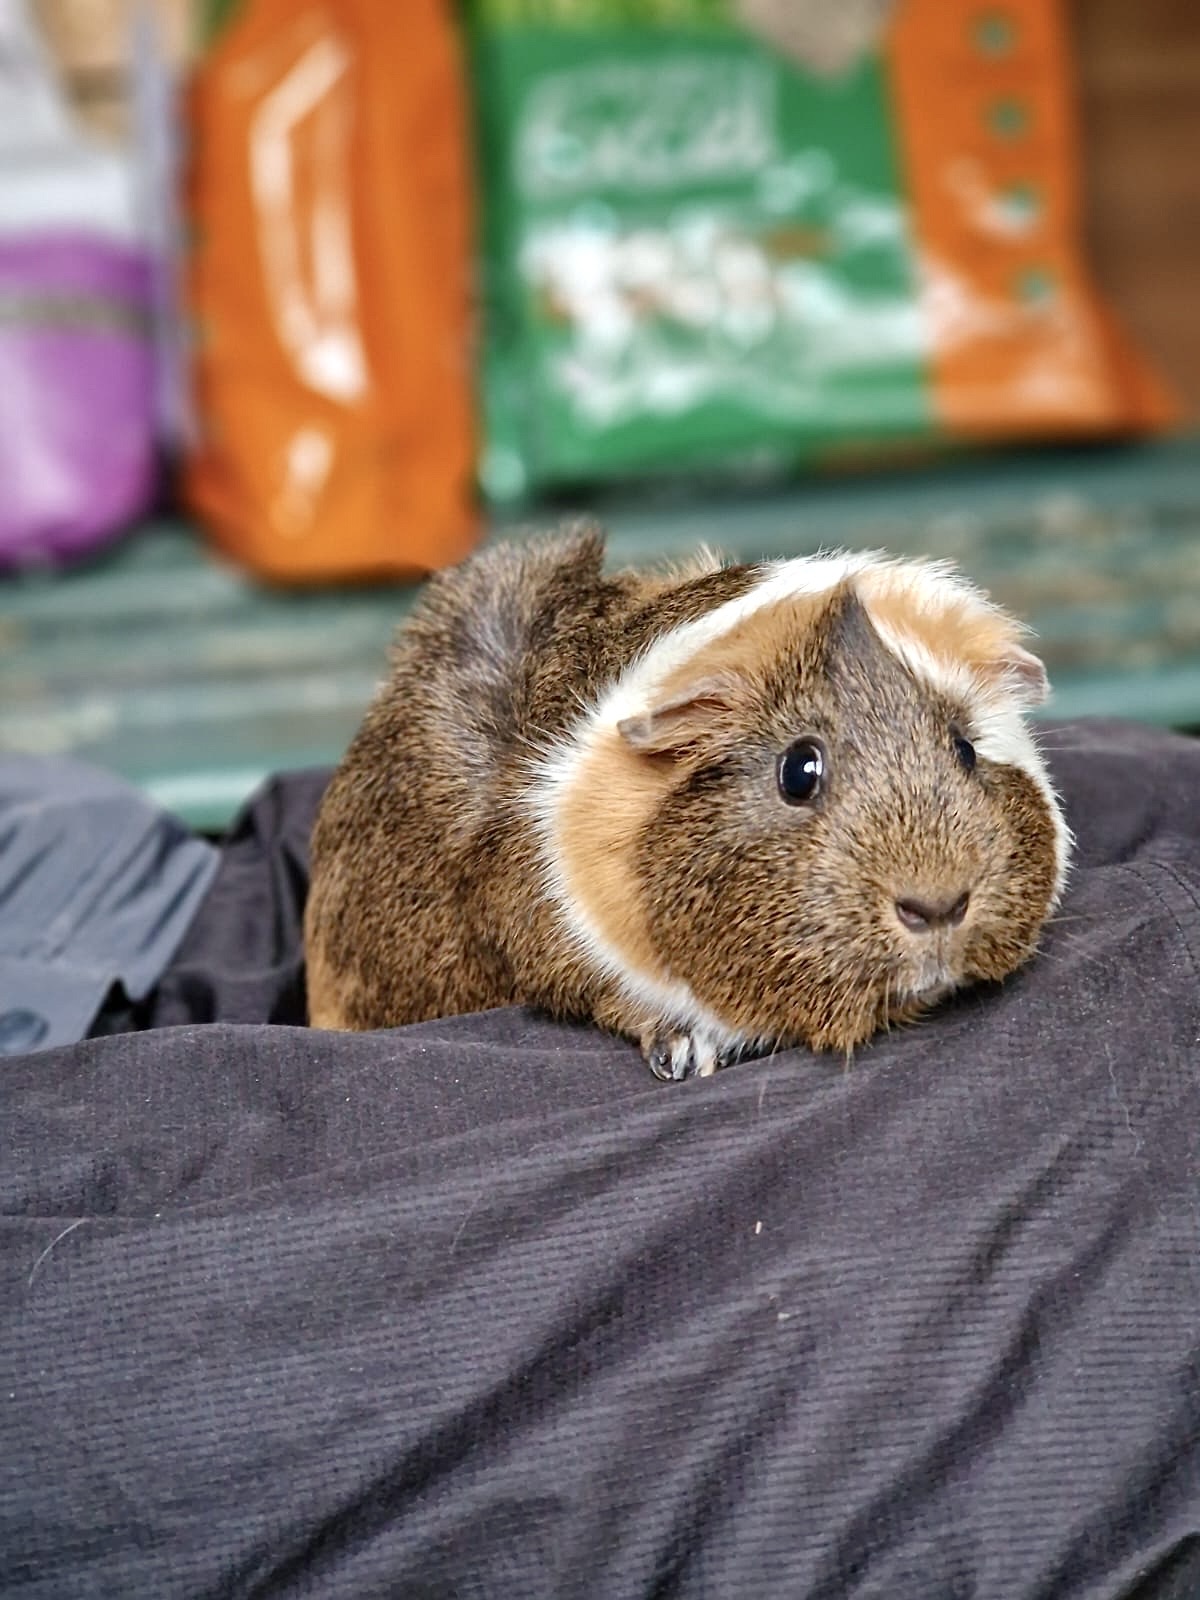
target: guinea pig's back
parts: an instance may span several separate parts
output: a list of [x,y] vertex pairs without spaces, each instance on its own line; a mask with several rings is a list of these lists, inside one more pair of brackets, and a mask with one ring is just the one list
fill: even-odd
[[757,577],[754,568],[725,567],[711,552],[664,571],[603,573],[604,535],[584,524],[552,537],[492,547],[430,580],[393,646],[391,670],[327,791],[314,832],[306,937],[311,1021],[322,1026],[375,1027],[504,1004],[520,998],[567,999],[546,977],[547,951],[562,941],[551,899],[539,890],[547,870],[533,795],[548,752],[570,750],[573,729],[628,666],[674,630],[745,592]]
[[[520,788],[525,762],[543,729],[547,706],[532,709],[536,684],[557,683],[564,716],[580,694],[569,649],[557,668],[554,657],[565,639],[590,632],[571,623],[600,603],[603,536],[585,529],[529,544],[499,544],[431,579],[393,644],[390,672],[327,788],[314,829],[306,933],[310,1021],[319,1026],[374,1026],[503,1001],[504,975],[474,972],[479,943],[471,922],[476,889],[493,871],[497,842],[515,822],[511,800]],[[423,996],[403,992],[402,969],[427,970],[434,947],[442,969],[454,969],[469,992]]]
[[587,680],[588,616],[602,606],[604,537],[587,527],[554,538],[525,544],[498,544],[459,567],[431,579],[408,624],[399,631],[393,647],[391,676],[367,720],[379,726],[392,750],[410,754],[409,739],[418,739],[430,770],[460,794],[459,832],[473,814],[493,817],[499,790],[505,790],[535,744],[554,729],[556,688],[564,707],[576,709],[582,684]]

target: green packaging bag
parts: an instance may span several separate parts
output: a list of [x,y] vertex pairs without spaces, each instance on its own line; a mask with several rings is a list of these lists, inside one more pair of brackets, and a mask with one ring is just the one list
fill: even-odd
[[[944,0],[844,0],[835,8],[803,0],[475,0],[469,9],[483,221],[483,489],[494,500],[514,499],[540,487],[719,463],[793,463],[838,446],[1144,421],[1073,261],[1063,155],[1042,125],[1032,127],[1022,167],[1020,116],[1063,103],[1062,64],[1036,13],[1056,10],[1053,0],[997,6],[990,33],[967,27],[981,7]],[[1048,238],[1012,265],[1011,282],[1039,285],[1041,307],[1027,289],[1000,308],[1029,343],[1031,316],[1083,318],[1108,392],[1089,408],[1064,389],[1059,407],[1025,403],[981,347],[973,365],[990,399],[957,417],[943,390],[958,381],[937,308],[944,253],[928,272],[915,164],[964,161],[1000,194],[1049,197],[1031,221]],[[992,105],[975,135],[929,157],[927,131],[902,125],[921,118],[920,60],[925,49],[943,50],[942,66],[953,75],[955,49]],[[966,239],[957,284],[980,331],[999,314],[987,301],[988,239]],[[1003,88],[1032,82],[1010,128],[994,115]],[[950,130],[974,115],[953,103]],[[1045,286],[1064,291],[1050,306]]]

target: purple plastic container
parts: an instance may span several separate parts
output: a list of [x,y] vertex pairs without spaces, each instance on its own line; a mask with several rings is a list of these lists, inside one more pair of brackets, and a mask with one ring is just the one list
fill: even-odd
[[153,264],[145,253],[89,233],[58,231],[0,241],[0,570],[67,562],[99,548],[144,513],[154,500],[158,479],[156,444],[156,371],[153,335]]

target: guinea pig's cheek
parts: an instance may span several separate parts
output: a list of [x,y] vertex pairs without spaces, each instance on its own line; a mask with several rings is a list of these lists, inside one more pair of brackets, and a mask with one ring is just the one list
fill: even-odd
[[1048,804],[1034,783],[1024,772],[1011,772],[1006,801],[1006,809],[1010,832],[1008,844],[1007,867],[1012,898],[1023,903],[1029,916],[1040,923],[1050,907],[1056,873],[1056,828]]
[[965,975],[970,979],[1003,979],[1032,956],[1052,904],[1057,867],[1057,837],[1053,817],[1043,796],[1028,775],[1016,769],[1004,769],[995,789],[995,821],[991,845],[973,902],[969,941],[964,958]]

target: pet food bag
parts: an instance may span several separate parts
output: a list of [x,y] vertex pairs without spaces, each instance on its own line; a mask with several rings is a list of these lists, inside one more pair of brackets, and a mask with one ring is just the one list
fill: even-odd
[[720,460],[787,464],[895,442],[1090,434],[1154,426],[1171,417],[1169,400],[1113,327],[1090,282],[1080,244],[1078,151],[1072,117],[1064,15],[1054,0],[590,0],[473,0],[471,39],[485,214],[484,488],[499,500],[548,484]]
[[195,439],[185,475],[188,498],[224,549],[254,570],[282,582],[415,574],[461,558],[475,541],[473,408],[468,331],[470,200],[463,74],[448,0],[374,4],[369,0],[216,0],[191,93],[188,207],[193,237],[188,267]]

